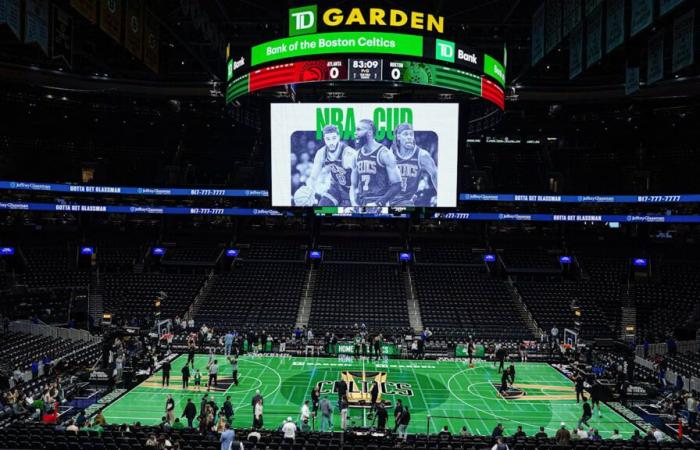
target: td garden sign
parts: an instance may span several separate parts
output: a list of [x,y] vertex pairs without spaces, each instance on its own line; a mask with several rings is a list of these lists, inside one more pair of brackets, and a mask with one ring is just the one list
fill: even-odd
[[[368,8],[351,7],[353,8],[328,7],[321,9],[317,4],[289,9],[289,37],[265,43],[252,48],[250,65],[254,66],[283,59],[330,53],[379,53],[400,55],[421,58],[425,52],[423,36],[418,35],[400,34],[392,31],[403,31],[416,30],[433,33],[444,33],[444,17],[417,11],[405,11],[400,9]],[[357,27],[373,31],[356,32],[347,29]],[[237,62],[237,67],[242,67],[240,58]]]
[[[352,8],[346,11],[337,7],[331,7],[320,13],[320,23],[330,29],[340,26],[368,26],[404,28],[440,33],[444,33],[444,17],[413,11],[407,12],[398,9],[366,8]],[[289,26],[289,35],[294,36],[318,32],[319,16],[317,5],[296,8],[290,9]]]

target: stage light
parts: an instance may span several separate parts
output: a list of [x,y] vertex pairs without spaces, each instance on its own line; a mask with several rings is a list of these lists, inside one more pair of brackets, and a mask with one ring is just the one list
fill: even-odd
[[483,261],[489,263],[495,262],[496,260],[496,255],[494,254],[487,254],[483,255]]
[[94,253],[94,248],[92,247],[81,247],[80,254],[83,255],[93,255]]
[[238,256],[239,252],[239,250],[237,249],[227,249],[226,252],[226,256],[234,258]]
[[648,262],[647,259],[643,258],[637,258],[633,259],[633,265],[637,267],[647,267]]
[[309,259],[318,260],[320,260],[322,257],[322,252],[317,250],[313,250],[309,252]]
[[399,255],[399,260],[403,262],[409,262],[411,259],[411,253],[405,252],[401,252]]
[[14,247],[0,247],[0,255],[7,256],[9,256],[14,255],[15,251]]
[[572,258],[569,256],[560,256],[559,260],[561,264],[569,264],[572,262]]
[[159,247],[156,247],[152,248],[152,255],[155,256],[163,256],[165,253],[165,248]]

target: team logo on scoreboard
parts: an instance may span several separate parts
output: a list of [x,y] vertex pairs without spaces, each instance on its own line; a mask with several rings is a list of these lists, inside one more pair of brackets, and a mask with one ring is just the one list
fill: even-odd
[[[350,407],[359,408],[369,408],[371,405],[371,391],[374,383],[377,383],[379,391],[377,401],[382,403],[387,407],[392,405],[391,400],[386,398],[399,395],[409,397],[413,396],[412,386],[407,383],[398,383],[387,381],[387,373],[375,371],[357,371],[347,370],[341,372],[341,379],[345,381],[348,387],[348,402]],[[326,380],[316,383],[319,389],[321,394],[337,394],[339,381],[331,381]]]

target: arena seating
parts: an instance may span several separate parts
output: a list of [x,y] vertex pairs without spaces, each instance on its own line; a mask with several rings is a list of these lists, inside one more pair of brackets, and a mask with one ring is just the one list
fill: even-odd
[[69,300],[76,295],[83,295],[87,293],[86,287],[82,288],[38,288],[23,290],[18,290],[12,293],[8,293],[3,296],[3,303],[8,306],[7,311],[8,316],[13,319],[25,319],[31,317],[35,317],[47,324],[66,323],[68,319],[68,310]]
[[[29,369],[32,361],[40,361],[47,356],[54,360],[60,357],[70,354],[79,349],[86,347],[86,343],[82,341],[74,341],[51,337],[20,333],[10,332],[2,335],[0,342],[0,360],[13,370],[18,369],[25,370]],[[73,355],[72,363],[84,362],[85,355]]]
[[396,261],[397,256],[395,251],[391,252],[389,248],[400,248],[402,245],[400,241],[393,241],[385,239],[370,238],[366,238],[361,235],[354,239],[344,239],[323,237],[319,239],[318,248],[328,248],[324,250],[324,261],[338,261],[377,262],[387,262]]
[[373,332],[381,332],[386,336],[401,336],[410,331],[406,294],[400,266],[396,264],[388,264],[338,263],[324,262],[318,269],[316,281],[313,290],[313,303],[310,316],[309,326],[318,333],[332,332],[341,333],[345,332],[350,333],[355,323],[364,323]]
[[698,307],[698,300],[700,296],[700,263],[684,261],[667,261],[654,268],[655,275],[649,283],[636,283],[632,286],[634,299],[637,307],[637,314],[638,328],[640,335],[647,336],[654,340],[661,340],[676,328],[685,324],[691,318]]
[[460,264],[483,265],[483,257],[484,251],[473,249],[483,248],[484,242],[474,241],[465,243],[461,242],[439,240],[415,239],[413,242],[413,247],[416,263],[435,264]]
[[[164,434],[158,427],[131,427],[127,432],[116,426],[106,426],[103,432],[81,430],[77,433],[56,430],[55,426],[36,423],[15,423],[10,427],[0,430],[0,448],[7,449],[27,448],[53,450],[110,450],[123,449],[130,450],[153,449],[145,445],[147,437],[166,435],[173,445],[178,444],[185,450],[217,450],[221,447],[217,437],[203,436],[193,429],[171,430]],[[494,441],[490,436],[452,436],[445,438],[435,435],[410,435],[406,442],[398,441],[393,436],[379,437],[368,435],[344,435],[313,432],[297,434],[294,444],[284,442],[281,432],[260,431],[260,441],[246,439],[250,430],[236,428],[236,437],[241,440],[245,449],[292,450],[365,450],[390,450],[398,447],[411,450],[484,449],[491,448]],[[598,441],[572,441],[571,446],[558,446],[554,439],[529,437],[518,439],[507,437],[505,441],[511,449],[520,450],[540,449],[545,450],[611,450],[636,449],[681,450],[693,448],[693,443],[673,441],[649,444],[644,442],[602,440]]]
[[240,239],[237,245],[240,249],[239,257],[246,259],[272,261],[300,261],[304,260],[307,245],[302,239],[269,239],[256,238],[252,241],[248,238]]
[[108,273],[103,275],[104,293],[104,311],[129,320],[135,317],[142,319],[146,317],[151,317],[155,311],[154,303],[159,292],[165,292],[168,297],[162,303],[160,309],[162,318],[171,318],[184,314],[192,303],[203,284],[205,279],[204,275],[152,273]]
[[516,285],[518,291],[540,328],[546,331],[551,329],[555,324],[561,333],[565,327],[574,330],[578,328],[575,323],[577,320],[572,309],[573,304],[581,308],[582,315],[580,319],[581,327],[581,336],[589,338],[598,337],[612,337],[613,330],[596,302],[599,293],[593,289],[599,285],[582,282],[556,281],[545,282],[539,281],[519,281]]
[[195,321],[200,326],[204,324],[217,329],[244,331],[251,327],[257,330],[264,330],[277,336],[283,335],[287,337],[291,335],[295,322],[306,274],[306,266],[300,262],[265,262],[252,260],[236,263],[229,273],[217,275],[211,282],[195,317]]
[[680,353],[675,355],[666,355],[665,358],[668,364],[668,368],[685,377],[700,377],[700,356],[696,353]]
[[484,267],[421,265],[416,265],[412,271],[417,296],[419,300],[423,325],[428,327],[433,331],[435,338],[463,339],[470,335],[482,339],[529,339],[533,338],[526,325],[515,310],[514,301],[508,288],[503,281],[489,278]]
[[213,245],[208,247],[177,246],[168,248],[166,253],[162,261],[162,265],[177,265],[198,266],[213,267],[222,251],[222,249]]

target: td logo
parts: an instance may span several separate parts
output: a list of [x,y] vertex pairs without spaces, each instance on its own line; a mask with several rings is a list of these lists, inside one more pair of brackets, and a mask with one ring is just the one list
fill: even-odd
[[436,39],[435,58],[442,61],[454,63],[455,59],[455,44],[454,42],[438,39]]
[[311,33],[315,33],[317,29],[317,5],[307,6],[289,9],[289,35],[293,36]]

